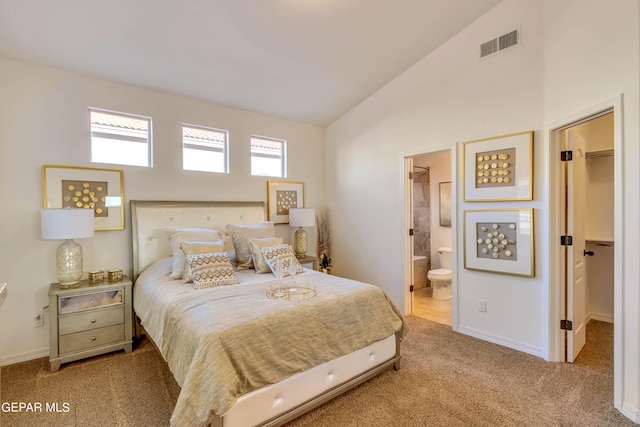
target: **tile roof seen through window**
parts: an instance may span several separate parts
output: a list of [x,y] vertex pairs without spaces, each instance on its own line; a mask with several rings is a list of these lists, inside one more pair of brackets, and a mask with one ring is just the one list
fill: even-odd
[[120,128],[144,131],[148,131],[149,121],[150,120],[138,119],[107,113],[103,113],[95,111],[91,111],[91,123],[93,124],[109,126]]

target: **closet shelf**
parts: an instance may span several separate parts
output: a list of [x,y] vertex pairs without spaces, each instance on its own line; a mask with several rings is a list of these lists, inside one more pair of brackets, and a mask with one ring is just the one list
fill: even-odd
[[588,245],[593,245],[602,246],[613,247],[614,245],[614,241],[612,240],[598,240],[588,239],[584,242]]
[[600,150],[596,150],[588,151],[586,153],[586,159],[593,158],[605,157],[614,156],[614,149],[598,149]]

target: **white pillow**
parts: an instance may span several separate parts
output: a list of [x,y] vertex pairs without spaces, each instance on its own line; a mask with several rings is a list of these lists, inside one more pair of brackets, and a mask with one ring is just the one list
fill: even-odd
[[[303,268],[295,257],[292,247],[288,244],[279,245],[263,248],[261,250],[266,262],[273,273],[276,269],[276,263],[281,262],[283,265],[283,277],[291,276],[290,269],[295,268],[296,273],[304,273],[305,269]],[[291,259],[295,259],[295,266],[290,265],[291,263]]]
[[214,242],[224,239],[224,233],[218,230],[202,228],[189,228],[165,227],[165,232],[169,240],[173,256],[173,267],[171,277],[173,279],[181,279],[183,272],[185,259],[184,254],[180,248],[181,241]]
[[262,239],[250,238],[248,239],[251,251],[255,272],[258,274],[270,273],[271,271],[270,267],[266,262],[264,256],[261,251],[262,248],[270,247],[271,246],[282,245],[284,239],[280,238],[266,238]]
[[192,276],[195,289],[236,284],[240,282],[239,281],[229,259],[227,252],[218,252],[216,253],[187,255],[186,259],[191,268]]
[[192,282],[192,277],[190,264],[186,260],[186,256],[194,254],[203,254],[219,252],[224,252],[224,242],[221,240],[214,242],[187,242],[185,241],[181,242],[180,247],[185,257],[184,268],[182,276],[183,283],[188,283]]
[[251,225],[243,225],[231,224],[227,225],[227,230],[231,235],[238,263],[237,267],[238,271],[254,268],[250,246],[248,240],[250,238],[271,238],[275,237],[275,230],[273,222],[269,221]]

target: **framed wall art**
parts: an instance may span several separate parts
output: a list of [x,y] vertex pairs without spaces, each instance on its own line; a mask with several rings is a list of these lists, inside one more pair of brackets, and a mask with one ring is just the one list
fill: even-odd
[[303,195],[304,185],[302,182],[283,181],[273,180],[267,180],[268,194],[268,220],[277,223],[289,223],[289,208],[304,208],[304,199]]
[[463,198],[465,202],[533,200],[533,131],[519,133],[472,141],[463,144]]
[[468,210],[464,212],[464,266],[468,269],[530,277],[534,277],[534,238],[533,209],[513,209],[483,210]]
[[439,225],[443,227],[451,227],[451,182],[439,182]]
[[43,208],[94,209],[95,230],[124,230],[124,209],[123,174],[122,170],[89,168],[69,166],[63,166],[43,165],[42,173],[43,189]]

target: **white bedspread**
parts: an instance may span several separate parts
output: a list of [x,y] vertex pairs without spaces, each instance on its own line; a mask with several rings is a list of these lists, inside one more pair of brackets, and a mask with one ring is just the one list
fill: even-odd
[[314,299],[302,301],[274,301],[266,296],[267,284],[276,280],[271,274],[258,275],[252,270],[238,272],[241,284],[195,290],[192,285],[168,279],[172,264],[169,259],[156,262],[139,277],[134,287],[134,308],[147,332],[156,343],[182,389],[172,417],[172,425],[202,425],[212,412],[221,416],[232,407],[238,396],[266,385],[278,382],[289,376],[383,339],[396,332],[405,334],[406,326],[401,315],[380,289],[374,286],[308,270],[295,279],[315,284],[318,294]]

